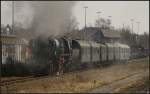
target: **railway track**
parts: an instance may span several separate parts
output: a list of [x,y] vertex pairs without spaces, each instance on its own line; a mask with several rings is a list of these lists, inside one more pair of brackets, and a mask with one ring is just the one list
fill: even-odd
[[[37,80],[45,78],[57,76],[55,75],[50,75],[46,76],[40,76],[36,77],[34,76],[30,76],[15,78],[5,80],[1,80],[0,82],[0,86],[6,86],[17,83],[25,82],[30,81]],[[74,73],[79,73],[83,71],[86,71],[87,69],[83,70],[82,70],[67,72],[62,75]]]
[[27,76],[25,77],[13,78],[14,79],[1,80],[0,82],[0,86],[5,86],[17,83],[20,83],[30,81],[37,80],[49,77],[51,76],[41,76],[37,77],[33,76]]
[[19,82],[23,82],[28,80],[33,79],[33,76],[29,76],[25,77],[22,77],[10,79],[5,80],[1,80],[0,82],[0,86],[4,86],[12,84]]
[[[5,80],[1,80],[0,82],[0,86],[5,86],[13,84],[18,83],[29,81],[41,79],[45,78],[50,77],[49,75],[47,76],[38,76],[40,77],[30,76],[22,77],[9,79]],[[80,71],[73,71],[75,72],[69,72],[63,74],[73,73],[82,72]],[[82,71],[83,71],[83,70],[82,69]],[[51,75],[51,77],[52,77],[52,76]]]
[[[36,77],[34,76],[30,76],[15,78],[5,80],[1,80],[0,82],[0,86],[5,86],[13,84],[18,83],[29,81],[41,79],[46,78],[51,76],[52,77],[57,76],[55,75],[50,75],[46,76],[40,76]],[[85,70],[81,69],[83,70],[77,70],[64,73],[63,75],[68,74],[77,73],[88,70],[89,69],[83,69]],[[131,62],[135,61],[135,59],[134,59],[130,60],[128,61]],[[93,69],[93,68],[92,67],[92,69]]]

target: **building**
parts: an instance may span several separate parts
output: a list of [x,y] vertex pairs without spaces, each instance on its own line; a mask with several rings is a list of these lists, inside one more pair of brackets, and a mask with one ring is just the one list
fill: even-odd
[[8,34],[12,34],[12,29],[10,25],[8,23],[7,26],[4,26],[2,23],[1,28],[1,34],[8,35]]
[[6,60],[9,58],[7,57],[11,57],[14,61],[22,62],[25,62],[27,55],[26,50],[26,46],[27,48],[28,42],[26,40],[18,38],[17,36],[13,35],[3,35],[1,36],[2,48],[2,63],[6,63]]
[[8,57],[9,57],[13,58],[11,59],[17,62],[25,62],[27,58],[28,54],[27,51],[28,41],[22,38],[20,38],[17,36],[12,34],[11,31],[10,27],[8,26],[5,28],[1,28],[1,35],[2,51],[2,64],[5,64],[7,61]]
[[121,37],[120,33],[116,30],[112,29],[113,30],[107,29],[98,29],[97,27],[97,29],[93,29],[93,32],[95,30],[94,37],[95,35],[94,39],[95,38],[94,40],[100,42],[119,42],[121,38]]
[[106,29],[104,29],[95,27],[86,27],[88,28],[78,31],[70,32],[67,34],[65,34],[69,37],[72,37],[74,39],[81,39],[93,41],[100,42],[120,42],[121,36],[119,32],[116,30],[107,28],[109,29],[104,28]]

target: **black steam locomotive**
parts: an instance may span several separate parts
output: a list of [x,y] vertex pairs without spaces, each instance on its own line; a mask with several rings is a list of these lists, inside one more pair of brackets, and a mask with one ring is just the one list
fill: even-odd
[[[114,63],[125,62],[130,59],[130,47],[127,45],[119,43],[98,43],[93,41],[79,40],[75,40],[63,37],[61,37],[59,38],[49,39],[47,43],[47,46],[45,46],[47,51],[46,55],[44,57],[43,53],[41,56],[37,57],[38,59],[42,57],[43,55],[43,58],[47,57],[47,59],[46,61],[42,61],[38,63],[37,63],[38,61],[33,64],[31,64],[35,67],[29,69],[33,69],[32,72],[34,75],[41,74],[47,74],[45,75],[51,74],[62,73],[70,71],[79,70],[85,69],[98,66],[102,66],[109,65]],[[42,47],[39,52],[41,52],[45,50],[44,47]],[[36,54],[37,56],[37,53]]]

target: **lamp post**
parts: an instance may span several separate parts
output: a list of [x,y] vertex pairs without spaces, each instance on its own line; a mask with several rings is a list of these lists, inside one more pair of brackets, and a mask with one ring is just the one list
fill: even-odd
[[131,19],[132,29],[132,34],[133,32],[133,27],[134,19]]
[[[88,7],[89,6],[84,6],[85,10],[85,30],[84,28],[85,31],[84,32],[86,33],[86,10]],[[86,35],[87,34],[85,34],[85,35]],[[85,37],[85,36],[84,35],[84,37]]]
[[139,28],[140,22],[136,22],[138,25],[138,30],[137,35],[139,32]]
[[99,18],[100,14],[101,13],[103,13],[99,11],[95,13],[99,14],[98,15],[98,26],[100,29],[100,16]]
[[108,16],[108,22],[109,20],[108,24],[110,27],[111,21],[111,17],[113,16]]
[[139,28],[140,22],[136,22],[138,26],[138,30],[136,40],[138,43],[138,38]]
[[84,9],[85,7],[85,30],[86,28],[86,9],[89,7],[85,6]]
[[133,32],[133,27],[134,19],[131,19],[132,29],[131,36],[131,40],[133,43],[133,36],[132,38],[133,34],[132,36]]
[[14,33],[14,1],[12,1],[12,33]]
[[111,17],[113,16],[108,16],[108,20],[110,21],[109,24],[110,26],[111,22]]

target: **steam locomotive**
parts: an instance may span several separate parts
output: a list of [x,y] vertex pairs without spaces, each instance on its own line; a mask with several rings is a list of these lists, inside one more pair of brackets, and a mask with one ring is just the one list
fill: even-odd
[[[70,71],[86,69],[93,67],[106,66],[115,63],[125,62],[130,59],[130,47],[127,45],[119,43],[100,43],[92,41],[81,40],[65,38],[66,37],[62,37],[60,38],[49,39],[48,42],[48,58],[47,62],[40,63],[40,64],[36,62],[36,66],[34,63],[34,68],[30,68],[32,69],[36,69],[37,70],[32,70],[32,73],[34,73],[34,75],[41,74],[45,74],[47,75],[51,74],[62,73]],[[39,51],[43,51],[42,49]]]

